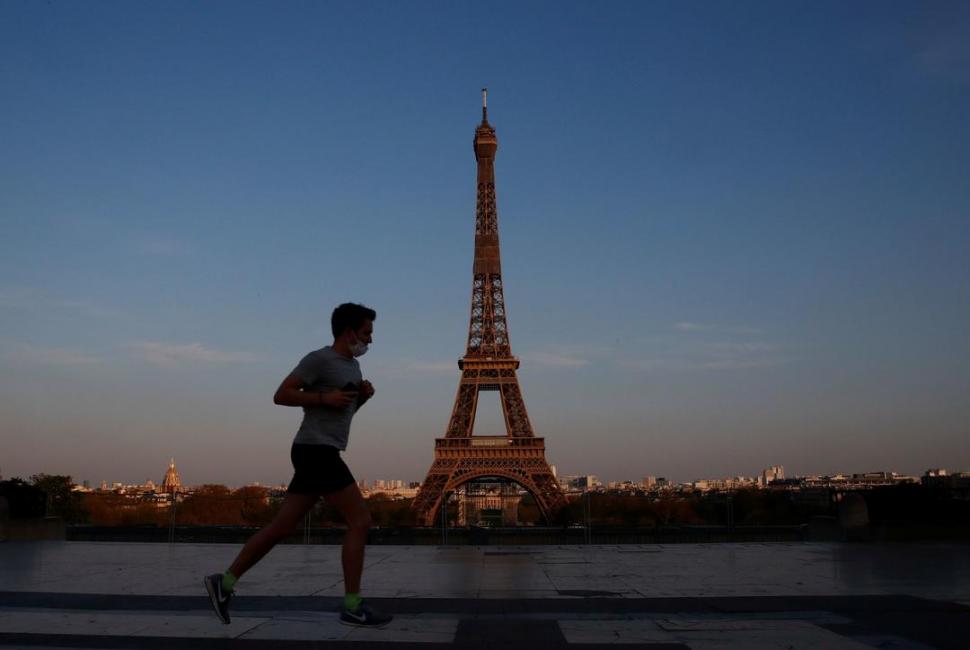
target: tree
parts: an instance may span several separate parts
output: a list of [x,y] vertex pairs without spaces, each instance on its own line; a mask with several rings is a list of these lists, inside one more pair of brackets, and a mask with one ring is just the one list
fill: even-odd
[[182,502],[175,506],[178,525],[238,525],[242,523],[239,513],[239,503],[231,501],[231,491],[224,485],[205,484],[199,487]]
[[6,481],[0,481],[0,497],[5,497],[8,501],[10,517],[14,519],[33,518],[43,517],[45,513],[47,497],[43,491],[19,478],[14,478]]
[[416,524],[416,514],[411,507],[412,499],[391,500],[385,493],[378,493],[367,499],[367,506],[375,525],[383,527],[388,526],[412,526]]
[[82,502],[80,494],[72,490],[73,482],[71,476],[38,474],[31,477],[31,483],[46,494],[46,516],[54,516],[63,518],[66,523],[71,524],[82,523],[87,517]]
[[240,510],[240,516],[243,522],[248,525],[261,526],[268,524],[278,512],[282,502],[275,503],[270,500],[268,488],[260,486],[244,486],[234,491],[232,495],[238,502]]

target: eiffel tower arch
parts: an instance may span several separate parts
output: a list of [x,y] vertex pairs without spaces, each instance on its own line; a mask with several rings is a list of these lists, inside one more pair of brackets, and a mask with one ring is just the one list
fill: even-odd
[[[473,142],[478,171],[475,241],[470,322],[465,356],[457,362],[461,373],[455,402],[444,438],[436,439],[434,461],[413,504],[420,520],[426,525],[433,525],[444,495],[472,480],[494,477],[508,480],[518,484],[533,496],[544,518],[548,521],[553,510],[565,503],[565,498],[546,460],[544,439],[535,436],[527,412],[517,377],[520,360],[512,355],[505,306],[501,267],[495,187],[494,162],[497,146],[496,132],[487,119],[487,95],[483,89],[483,114]],[[473,432],[480,391],[498,391],[500,395],[506,431],[506,436],[475,436]]]

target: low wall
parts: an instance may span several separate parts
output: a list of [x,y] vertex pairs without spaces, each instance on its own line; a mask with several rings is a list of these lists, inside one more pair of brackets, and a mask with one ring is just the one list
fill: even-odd
[[[582,527],[559,528],[537,527],[493,528],[433,528],[413,527],[375,528],[370,531],[368,543],[376,545],[530,545],[585,544],[715,543],[720,542],[782,542],[805,541],[808,537],[808,526],[684,526],[652,528],[595,527],[588,532]],[[243,543],[259,529],[254,527],[224,526],[189,526],[169,528],[150,526],[124,527],[72,526],[67,529],[67,540],[79,541],[170,542],[197,543]],[[336,527],[311,527],[309,531],[299,530],[284,543],[339,544],[343,541],[344,529]]]
[[0,541],[62,540],[67,539],[66,526],[61,518],[53,518],[30,519],[14,519],[0,520]]

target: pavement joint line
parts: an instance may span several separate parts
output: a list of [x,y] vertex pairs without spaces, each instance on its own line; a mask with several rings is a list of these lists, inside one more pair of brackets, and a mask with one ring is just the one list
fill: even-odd
[[[562,613],[615,614],[684,612],[738,615],[758,613],[778,613],[802,611],[824,611],[838,614],[935,612],[970,613],[970,606],[950,601],[938,601],[911,596],[896,596],[768,597],[590,598],[559,598],[505,599],[376,597],[367,599],[376,607],[400,614],[441,613],[469,614]],[[208,599],[204,596],[170,596],[0,591],[0,608],[77,609],[81,610],[184,611],[209,609]],[[340,596],[238,596],[232,610],[242,612],[267,611],[338,611],[342,600]]]
[[[424,614],[398,614],[395,618],[411,621],[453,621],[470,619],[492,621],[519,620],[555,620],[561,622],[580,622],[585,621],[608,622],[655,622],[681,619],[715,621],[800,621],[823,625],[839,625],[851,623],[850,619],[827,612],[793,612],[785,616],[775,613],[740,615],[708,614],[693,612],[674,613],[666,612],[627,614],[593,614],[548,612],[529,614],[480,614],[438,613],[431,616]],[[245,618],[263,618],[270,619],[258,625],[263,625],[272,621],[286,621],[302,623],[313,617],[338,620],[338,612],[315,610],[261,610],[245,612]],[[183,616],[211,617],[211,609],[190,610],[95,610],[99,613],[120,617],[129,616],[167,618]],[[76,609],[24,608],[0,608],[0,613],[18,613],[75,615],[82,616],[93,614],[92,610]]]

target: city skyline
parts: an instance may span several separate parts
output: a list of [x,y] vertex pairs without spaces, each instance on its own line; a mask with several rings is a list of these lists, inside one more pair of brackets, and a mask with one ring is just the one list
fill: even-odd
[[[970,473],[965,470],[938,465],[911,472],[897,472],[895,468],[843,468],[839,471],[827,472],[802,471],[798,472],[786,471],[783,465],[765,466],[755,472],[738,472],[718,475],[696,476],[685,478],[646,473],[638,477],[628,476],[622,477],[604,476],[594,472],[579,471],[562,473],[553,465],[553,471],[560,481],[585,477],[596,479],[604,486],[616,483],[641,483],[647,479],[662,480],[671,485],[686,485],[698,482],[749,479],[755,481],[762,477],[765,482],[775,477],[788,478],[832,477],[870,474],[891,473],[904,478],[910,478],[939,473],[954,475]],[[117,480],[117,473],[111,477],[95,479],[71,475],[74,484],[89,487],[99,485],[101,489],[111,489],[121,486],[127,487],[153,485],[163,489],[169,474],[177,467],[173,457],[162,479],[157,481],[153,478]],[[356,476],[357,482],[370,488],[380,487],[379,483],[401,483],[404,487],[421,485],[420,479],[397,476],[391,477]],[[285,488],[289,480],[288,476],[277,481],[264,481],[254,480],[233,484],[223,484],[230,488],[237,488],[249,486],[278,487]],[[175,473],[180,483],[189,489],[205,485],[221,484],[201,478],[181,483],[181,473]],[[34,474],[56,475],[56,472],[38,472],[21,476],[6,475],[0,466],[0,481],[18,478],[26,480]]]
[[[777,462],[796,474],[880,469],[919,474],[930,467],[970,470],[970,338],[970,188],[970,77],[970,9],[955,3],[885,6],[881,3],[667,7],[497,4],[488,16],[471,7],[201,6],[178,2],[153,5],[6,4],[0,24],[0,73],[6,118],[0,127],[0,429],[4,477],[51,473],[98,482],[123,466],[134,481],[156,476],[157,459],[179,458],[181,473],[215,483],[278,482],[290,475],[288,450],[301,413],[272,405],[272,391],[306,351],[329,343],[329,312],[340,301],[360,301],[377,309],[374,346],[360,364],[378,394],[356,417],[346,457],[356,476],[423,477],[447,424],[467,330],[469,277],[475,210],[475,165],[469,144],[479,113],[479,87],[489,86],[489,118],[501,136],[496,173],[511,344],[533,425],[560,473],[590,472],[615,481],[659,474],[676,480],[752,473]],[[483,395],[475,434],[503,432],[498,396]]]

